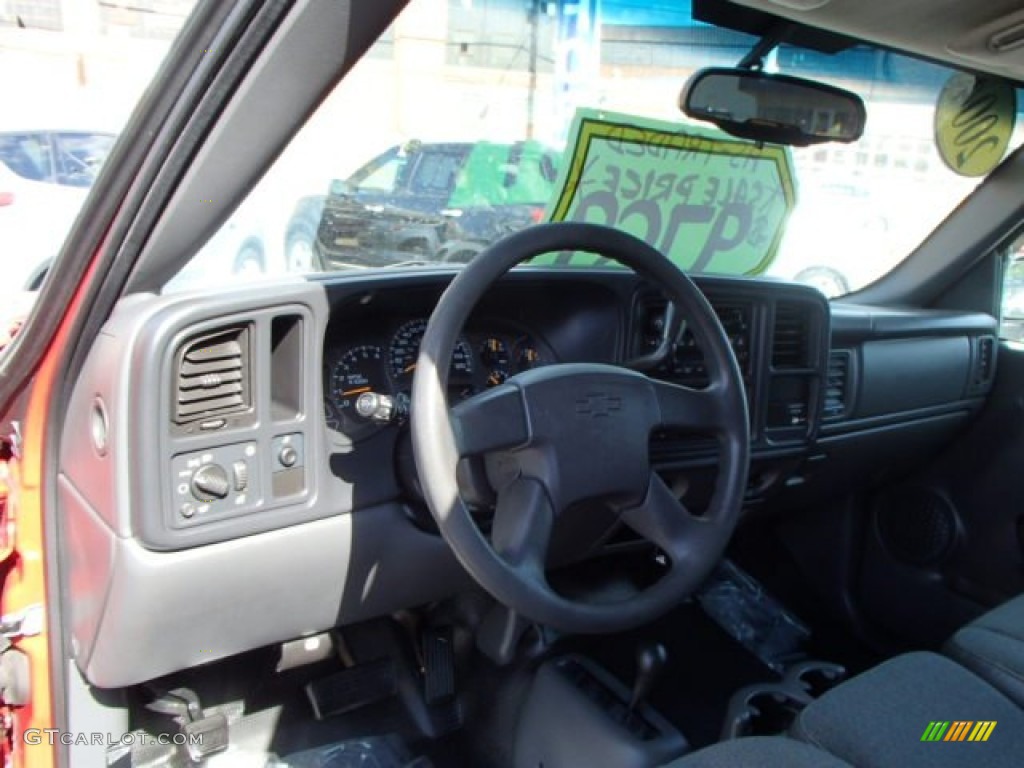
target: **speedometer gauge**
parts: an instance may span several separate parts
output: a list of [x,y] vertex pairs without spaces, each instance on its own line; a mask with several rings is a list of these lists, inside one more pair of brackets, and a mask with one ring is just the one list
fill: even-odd
[[354,440],[374,431],[379,425],[368,421],[357,415],[355,411],[355,402],[361,394],[368,392],[385,393],[389,390],[385,373],[383,350],[375,345],[362,345],[348,350],[331,366],[328,384],[330,398],[339,418],[339,430]]
[[[405,323],[395,333],[389,351],[389,368],[393,379],[397,382],[405,382],[411,377],[415,370],[421,342],[428,322],[423,318]],[[455,345],[449,376],[454,381],[468,381],[473,377],[473,355],[470,346],[464,339],[460,339]]]

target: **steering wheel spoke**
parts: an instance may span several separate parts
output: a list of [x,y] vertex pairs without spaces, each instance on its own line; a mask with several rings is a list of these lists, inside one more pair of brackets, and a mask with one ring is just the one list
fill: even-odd
[[660,409],[660,426],[672,427],[711,434],[717,434],[727,429],[730,423],[728,411],[730,404],[725,397],[723,388],[714,384],[704,389],[695,389],[682,385],[651,379]]
[[504,384],[467,399],[454,406],[451,411],[451,420],[459,456],[464,457],[520,447],[528,443],[530,436],[529,425],[520,389],[512,384]]
[[639,505],[623,511],[622,519],[629,527],[667,553],[675,565],[679,563],[703,536],[703,532],[708,526],[706,521],[692,515],[660,477],[652,470],[647,495]]
[[491,532],[491,543],[496,553],[507,563],[518,571],[543,578],[546,557],[554,521],[555,513],[548,491],[540,481],[532,478],[521,477],[499,492]]

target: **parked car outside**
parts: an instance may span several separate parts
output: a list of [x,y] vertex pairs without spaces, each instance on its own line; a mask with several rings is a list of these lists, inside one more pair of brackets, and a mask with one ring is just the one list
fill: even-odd
[[[317,196],[301,198],[299,206],[290,219],[285,219],[286,209],[273,198],[256,196],[248,197],[224,224],[207,242],[191,263],[164,287],[165,292],[205,287],[227,278],[244,281],[254,280],[291,273],[304,273],[321,269],[313,262],[311,247],[325,196],[319,195],[319,207],[315,202]],[[311,208],[302,207],[302,200],[314,200]],[[288,245],[289,238],[299,241],[299,245]],[[297,248],[300,255],[291,252]]]
[[297,201],[286,227],[284,246],[285,257],[289,270],[295,272],[319,271],[323,267],[314,250],[317,233],[323,214],[326,195],[320,194],[303,196]]
[[0,279],[5,294],[38,287],[64,239],[113,144],[116,135],[110,133],[70,128],[52,129],[33,126],[22,129],[0,130],[0,240],[4,245]]
[[345,180],[334,180],[326,197],[314,247],[314,262],[324,267],[380,265],[420,259],[434,261],[464,263],[491,241],[542,220],[556,180],[560,153],[533,141],[505,143],[477,142],[426,143],[415,141],[392,147],[371,160]]

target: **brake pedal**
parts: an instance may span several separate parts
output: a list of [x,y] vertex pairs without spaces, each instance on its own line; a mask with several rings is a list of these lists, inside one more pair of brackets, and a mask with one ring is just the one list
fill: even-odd
[[321,720],[334,715],[342,714],[391,697],[397,693],[397,677],[394,662],[388,657],[362,663],[306,685],[305,690],[311,704],[316,719]]

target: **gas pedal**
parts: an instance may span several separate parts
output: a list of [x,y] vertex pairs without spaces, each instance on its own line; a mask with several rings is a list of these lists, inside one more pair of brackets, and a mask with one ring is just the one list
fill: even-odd
[[438,627],[425,630],[422,639],[422,646],[424,673],[424,697],[429,707],[448,702],[456,695],[455,668],[455,661],[452,631],[451,627]]

